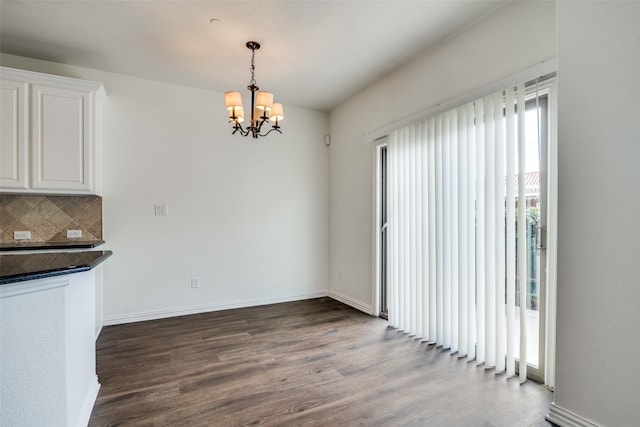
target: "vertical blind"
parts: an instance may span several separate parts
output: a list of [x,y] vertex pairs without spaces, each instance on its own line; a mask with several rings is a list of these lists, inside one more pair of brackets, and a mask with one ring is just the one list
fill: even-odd
[[481,364],[513,377],[516,368],[515,351],[519,345],[519,373],[521,382],[526,379],[526,291],[520,292],[520,318],[516,319],[516,285],[526,283],[526,228],[516,224],[526,224],[525,208],[516,210],[517,200],[525,201],[525,115],[516,113],[525,111],[525,86],[521,84],[405,127],[390,134],[388,146],[388,266],[387,273],[389,321],[391,326]]

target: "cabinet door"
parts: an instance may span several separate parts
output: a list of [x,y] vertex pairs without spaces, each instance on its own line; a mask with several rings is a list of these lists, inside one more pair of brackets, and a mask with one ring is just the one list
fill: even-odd
[[92,158],[90,139],[93,124],[90,109],[91,96],[89,92],[35,84],[32,87],[32,161],[31,165],[32,185],[33,190],[57,190],[79,192],[91,192],[93,185],[91,174]]
[[3,78],[1,82],[0,111],[0,190],[15,190],[28,188],[28,130],[27,83],[23,81],[12,80]]

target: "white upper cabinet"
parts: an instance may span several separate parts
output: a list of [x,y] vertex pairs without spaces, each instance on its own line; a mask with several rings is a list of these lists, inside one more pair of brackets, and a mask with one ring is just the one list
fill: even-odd
[[28,123],[28,111],[27,86],[26,82],[7,79],[3,77],[1,81],[0,118],[0,188],[28,189]]
[[35,84],[31,86],[31,150],[31,188],[38,190],[68,190],[91,191],[94,177],[90,174],[93,159],[90,130],[91,122],[89,107],[90,100],[87,92]]
[[2,108],[0,112],[2,127],[0,151],[0,191],[14,193],[64,194],[99,194],[101,177],[99,172],[101,103],[105,95],[103,86],[98,83],[0,67],[2,86]]

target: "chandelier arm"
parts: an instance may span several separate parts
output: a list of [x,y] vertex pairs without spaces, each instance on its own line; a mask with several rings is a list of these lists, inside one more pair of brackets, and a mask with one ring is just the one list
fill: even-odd
[[249,129],[245,130],[240,123],[236,122],[233,128],[234,130],[232,133],[232,135],[239,131],[242,136],[247,136],[249,133]]
[[[266,114],[265,112],[263,116],[259,116],[260,121],[257,124],[257,130],[258,134],[260,132],[263,125],[267,120],[268,122],[268,116],[267,118]],[[258,122],[258,119],[256,119],[256,122]]]
[[276,127],[274,125],[274,127],[264,134],[259,134],[260,137],[264,137],[268,135],[270,133],[274,131],[276,131],[281,134],[282,134],[282,132],[279,127],[280,126]]

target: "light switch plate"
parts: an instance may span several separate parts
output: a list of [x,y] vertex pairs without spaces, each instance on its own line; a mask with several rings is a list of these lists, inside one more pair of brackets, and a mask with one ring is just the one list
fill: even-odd
[[155,204],[155,215],[158,216],[167,216],[168,214],[168,205],[166,204]]

